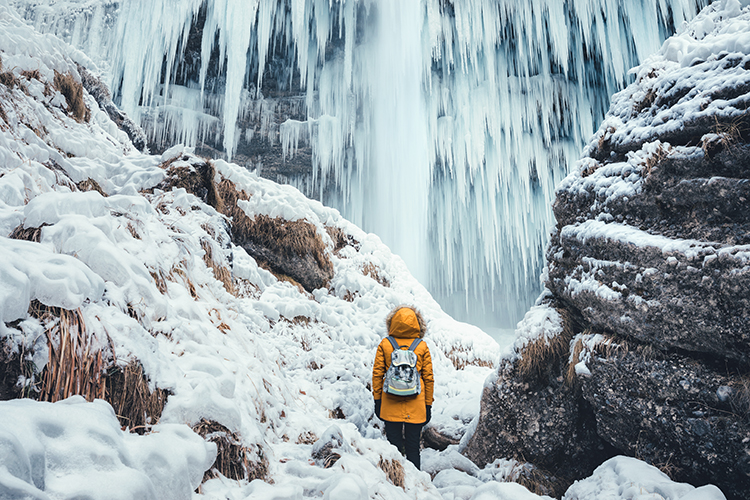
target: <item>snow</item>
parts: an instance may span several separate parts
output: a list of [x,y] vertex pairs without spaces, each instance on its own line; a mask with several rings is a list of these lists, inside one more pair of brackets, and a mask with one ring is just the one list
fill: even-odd
[[78,395],[57,403],[42,403],[24,399],[3,402],[0,406],[0,418],[3,422],[0,440],[0,492],[4,498],[27,498],[50,499],[59,498],[124,499],[187,499],[202,480],[203,472],[215,460],[216,446],[202,439],[185,424],[157,424],[151,433],[142,436],[122,430],[111,406],[102,400],[89,403]]
[[586,499],[615,500],[725,500],[725,496],[715,486],[709,485],[698,488],[685,483],[676,483],[670,480],[668,476],[656,468],[631,457],[617,456],[607,461],[597,468],[591,477],[574,483],[563,496],[563,500],[582,500]]
[[[170,390],[162,416],[143,436],[122,428],[111,406],[103,400],[87,402],[78,395],[52,404],[25,399],[0,402],[0,496],[27,498],[294,499],[313,497],[335,499],[539,498],[519,485],[505,482],[518,464],[500,460],[481,469],[459,454],[460,446],[424,452],[425,471],[418,471],[384,439],[381,422],[374,417],[369,383],[375,348],[385,334],[385,315],[398,304],[415,304],[426,318],[436,384],[431,426],[464,443],[476,421],[484,381],[494,375],[501,347],[477,327],[458,322],[446,314],[400,259],[376,235],[364,232],[335,210],[308,199],[291,186],[280,186],[224,160],[215,161],[216,181],[227,179],[250,196],[240,207],[249,215],[261,214],[312,223],[325,245],[335,273],[330,285],[308,293],[262,269],[252,257],[232,243],[226,218],[183,188],[165,192],[154,188],[166,175],[159,165],[164,159],[189,167],[202,162],[187,146],[177,146],[160,157],[139,153],[88,94],[83,93],[92,121],[80,123],[68,115],[66,101],[53,92],[45,92],[55,69],[77,76],[76,63],[89,64],[82,54],[51,35],[40,35],[5,7],[0,7],[0,56],[5,71],[10,67],[20,82],[14,90],[0,84],[0,108],[6,117],[0,129],[0,300],[0,335],[10,351],[29,357],[36,371],[18,381],[32,395],[49,357],[42,323],[27,314],[31,301],[79,311],[88,334],[113,368],[139,361],[152,387]],[[211,464],[217,449],[190,429],[202,419],[213,420],[237,434],[242,445],[266,457],[270,482],[212,479],[200,485],[203,473]],[[539,305],[524,324],[524,339],[553,335],[561,325],[554,311]],[[331,440],[342,457],[328,469],[316,464],[312,453]],[[382,460],[398,460],[405,469],[404,488],[394,486],[378,465]],[[355,243],[336,253],[326,228],[338,228]],[[20,241],[7,237],[17,228],[39,229],[39,241]],[[230,270],[239,290],[229,293],[212,267]],[[95,181],[103,192],[80,190],[83,181]],[[39,79],[21,75],[23,69],[40,69]],[[364,271],[375,268],[387,287]],[[206,249],[210,247],[213,267],[205,263]],[[292,16],[305,6],[296,2]]]
[[25,241],[12,240],[6,237],[0,237],[0,252],[3,256],[3,260],[0,264],[0,324],[8,323],[25,317],[31,300],[36,299],[46,305],[72,309],[80,307],[85,300],[99,300],[104,292],[104,280],[79,260],[65,255],[61,255],[45,247]]

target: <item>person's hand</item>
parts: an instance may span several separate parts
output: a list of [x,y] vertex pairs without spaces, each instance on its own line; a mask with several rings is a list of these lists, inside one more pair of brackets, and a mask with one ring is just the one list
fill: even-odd
[[375,401],[374,399],[375,410],[375,414],[379,419],[380,417],[380,413],[382,400],[376,399]]
[[431,419],[431,405],[426,405],[426,419],[425,424],[429,423]]

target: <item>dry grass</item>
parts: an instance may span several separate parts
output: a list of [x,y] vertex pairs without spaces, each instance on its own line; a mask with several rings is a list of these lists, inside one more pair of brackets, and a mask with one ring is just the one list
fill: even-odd
[[710,140],[703,139],[701,145],[705,155],[708,157],[723,150],[727,150],[733,157],[739,153],[739,145],[747,142],[747,138],[750,133],[750,128],[744,120],[740,116],[727,123],[721,123],[716,116],[713,128],[713,132],[719,138],[714,138]]
[[203,259],[208,268],[213,269],[214,276],[217,280],[222,282],[227,292],[233,295],[236,295],[236,291],[231,272],[229,269],[216,263],[213,257],[213,251],[210,242],[203,240],[201,242],[201,246],[204,251]]
[[390,283],[387,278],[382,276],[380,268],[372,263],[367,263],[362,270],[363,274],[372,278],[382,286],[386,287],[390,287]]
[[174,276],[179,276],[187,288],[192,298],[196,300],[199,298],[196,287],[190,278],[185,271],[185,270],[180,267],[174,267],[170,272],[167,277],[170,281],[177,282],[177,278]]
[[134,239],[141,240],[141,237],[134,225],[129,221],[127,225],[127,228],[129,232]]
[[35,228],[24,228],[23,224],[18,226],[13,230],[9,236],[9,238],[13,239],[29,241],[39,243],[41,240],[41,234],[42,228],[49,224],[43,224],[42,226]]
[[112,406],[123,428],[128,428],[132,432],[143,434],[149,430],[151,426],[158,423],[169,394],[166,390],[155,388],[152,392],[140,362],[134,361],[122,368],[117,368],[107,374],[106,383],[106,399]]
[[573,348],[572,357],[571,361],[568,366],[567,370],[565,374],[565,381],[568,386],[573,387],[577,379],[577,375],[575,371],[575,367],[580,361],[580,355],[583,350],[583,343],[582,339],[578,339]]
[[606,129],[605,133],[600,136],[597,144],[597,148],[599,152],[603,152],[605,149],[605,147],[608,147],[611,135],[617,130],[611,126]]
[[20,72],[22,76],[29,80],[35,79],[36,80],[41,81],[41,75],[39,70],[24,70]]
[[318,235],[315,226],[302,220],[290,221],[280,218],[272,218],[266,215],[258,215],[252,219],[246,217],[239,219],[234,219],[233,227],[243,238],[268,249],[273,253],[282,255],[287,258],[295,255],[303,257],[310,253],[323,271],[332,271],[333,267],[325,252],[325,247],[322,240]]
[[551,338],[541,337],[523,347],[517,365],[520,377],[526,381],[539,378],[564,357],[567,362],[570,346],[570,342],[574,336],[572,319],[565,309],[558,309],[558,312],[562,318],[563,328],[562,332]]
[[155,283],[157,288],[162,295],[166,294],[168,290],[165,277],[161,271],[151,271],[150,273]]
[[654,89],[650,88],[643,99],[635,104],[633,108],[636,115],[641,113],[644,110],[651,107],[655,101],[657,95]]
[[386,460],[381,457],[378,464],[379,468],[384,471],[389,481],[394,485],[405,489],[405,472],[402,464],[398,460],[390,459]]
[[298,436],[296,443],[299,444],[312,445],[317,441],[318,437],[311,431],[306,431]]
[[268,480],[269,468],[268,459],[260,446],[246,447],[242,446],[240,437],[219,423],[203,419],[193,427],[194,431],[208,441],[215,443],[217,447],[217,458],[211,468],[205,472],[203,482],[216,477],[220,474],[230,479],[251,481],[257,479]]
[[270,254],[280,255],[287,258],[294,256],[304,257],[311,255],[323,271],[332,272],[333,266],[326,253],[326,248],[314,225],[302,220],[291,221],[276,217],[272,218],[266,215],[258,215],[251,219],[236,203],[240,200],[246,200],[250,197],[243,191],[239,191],[233,183],[225,178],[215,186],[215,209],[232,220],[233,239],[236,244],[243,245],[243,242],[249,242],[260,247],[267,249]]
[[750,375],[746,374],[737,379],[732,385],[731,407],[733,412],[743,418],[750,416]]
[[108,196],[101,187],[98,182],[94,180],[89,178],[78,183],[76,185],[79,190],[85,192],[92,191],[96,191],[104,197]]
[[239,298],[246,298],[257,299],[261,296],[261,291],[259,287],[248,280],[243,278],[234,277],[235,296]]
[[43,401],[55,402],[76,395],[81,395],[89,401],[105,396],[104,358],[102,352],[88,333],[80,310],[70,310],[54,307],[46,306],[35,300],[30,306],[29,313],[44,325],[48,339],[49,361],[43,371],[39,399]]
[[669,153],[669,149],[665,148],[663,144],[660,144],[655,153],[650,155],[647,159],[642,172],[642,177],[645,178],[649,176],[654,168],[659,164],[667,157]]
[[278,281],[288,283],[294,286],[298,289],[300,293],[307,296],[310,298],[313,296],[304,288],[304,286],[292,277],[278,271],[271,267],[269,263],[261,258],[257,256],[255,259],[259,267],[267,271],[273,275]]
[[682,475],[682,469],[673,463],[672,464],[673,453],[671,453],[669,457],[665,463],[657,463],[651,464],[665,474],[674,481],[676,481],[678,477]]
[[88,122],[90,119],[90,111],[86,106],[84,102],[84,94],[82,84],[76,81],[71,73],[62,74],[55,71],[53,83],[54,88],[60,92],[65,97],[68,107],[68,114],[72,116],[77,122]]
[[548,472],[527,463],[523,463],[516,467],[511,473],[507,480],[520,484],[536,495],[544,496],[545,495],[558,498],[562,495],[567,487],[566,483]]
[[[446,355],[454,366],[456,370],[461,370],[468,366],[493,367],[493,362],[475,358],[475,353],[472,351],[462,346],[455,347],[454,345]],[[473,359],[469,360],[470,356]]]
[[340,250],[347,246],[351,246],[358,250],[362,244],[350,235],[345,233],[340,227],[325,226],[326,231],[331,238],[334,244],[333,252],[337,255],[339,255]]
[[9,71],[0,73],[0,84],[4,85],[10,89],[11,89],[19,85],[19,81],[17,77],[13,73],[12,71]]
[[346,417],[343,411],[340,407],[338,407],[333,410],[329,410],[329,418],[334,419],[339,419],[343,420],[347,418]]

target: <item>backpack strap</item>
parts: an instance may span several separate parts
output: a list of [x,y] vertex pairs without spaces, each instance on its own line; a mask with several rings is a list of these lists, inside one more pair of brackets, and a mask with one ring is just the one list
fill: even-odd
[[395,338],[389,335],[386,338],[391,344],[394,350],[394,351],[399,349],[400,348],[398,344],[395,340]]
[[422,339],[418,338],[417,337],[412,343],[409,348],[409,350],[414,351],[417,347],[422,341]]

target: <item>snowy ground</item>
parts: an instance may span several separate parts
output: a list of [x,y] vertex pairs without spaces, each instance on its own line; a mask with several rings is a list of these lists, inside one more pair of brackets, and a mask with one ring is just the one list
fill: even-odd
[[[184,190],[146,192],[166,175],[158,164],[176,158],[188,168],[200,160],[178,145],[161,158],[139,153],[87,93],[84,97],[91,121],[75,121],[64,96],[53,86],[55,71],[80,80],[75,62],[92,68],[89,58],[53,37],[39,35],[6,7],[0,5],[0,71],[14,76],[14,84],[0,84],[0,335],[15,352],[26,353],[38,374],[50,359],[42,323],[26,313],[31,301],[80,311],[93,349],[120,367],[138,359],[153,385],[172,391],[160,420],[143,436],[122,429],[109,403],[74,397],[53,404],[18,399],[0,403],[0,498],[183,499],[187,498],[236,499],[442,499],[539,498],[518,484],[504,482],[519,464],[502,459],[481,469],[459,454],[460,444],[441,452],[424,450],[422,472],[407,462],[384,439],[368,387],[375,347],[385,333],[384,316],[394,306],[405,303],[418,305],[428,322],[427,342],[433,355],[436,387],[432,426],[457,439],[466,436],[477,413],[482,388],[500,354],[500,347],[486,332],[450,319],[377,236],[364,233],[333,210],[307,199],[290,186],[279,186],[224,161],[215,162],[217,178],[228,179],[251,196],[241,207],[248,215],[261,214],[312,223],[327,246],[335,275],[329,286],[307,293],[263,270],[252,257],[231,243],[223,215]],[[594,476],[571,487],[565,499],[720,499],[724,496],[713,487],[699,489],[675,483],[642,462],[620,457],[604,464]],[[218,477],[199,486],[204,472],[213,462],[217,448],[190,430],[201,418],[216,421],[240,436],[242,444],[267,458],[269,481],[242,482]],[[207,248],[216,267],[230,269],[237,286],[230,294],[203,259]],[[315,450],[334,440],[341,458],[328,468],[312,458]],[[379,463],[398,460],[406,471],[403,488],[391,483]],[[326,228],[338,228],[357,242],[336,253]],[[7,238],[18,227],[41,228],[39,243]],[[104,194],[77,188],[89,179],[100,185]],[[29,377],[20,381],[31,392],[39,380]]]

